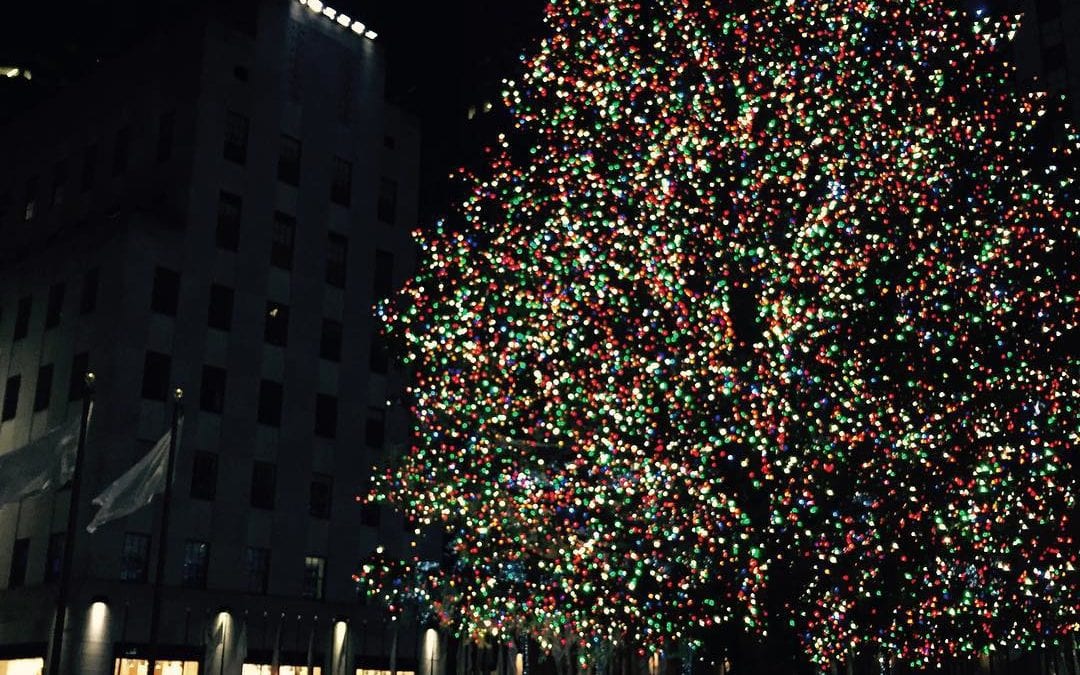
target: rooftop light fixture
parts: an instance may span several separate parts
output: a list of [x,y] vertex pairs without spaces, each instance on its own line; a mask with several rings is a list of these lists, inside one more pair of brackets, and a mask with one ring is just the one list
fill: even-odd
[[[344,28],[348,28],[358,35],[373,41],[378,37],[378,33],[373,30],[369,30],[363,22],[354,20],[346,14],[341,13],[325,4],[322,0],[296,0],[300,5],[305,6],[314,13],[322,15]],[[0,70],[0,75],[4,75],[4,71]]]

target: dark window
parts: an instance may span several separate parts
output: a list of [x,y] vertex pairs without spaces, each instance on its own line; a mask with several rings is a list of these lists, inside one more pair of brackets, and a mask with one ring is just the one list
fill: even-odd
[[119,175],[123,173],[127,170],[129,161],[130,141],[130,127],[125,127],[117,132],[115,139],[113,159],[113,175]]
[[341,323],[337,321],[329,319],[324,319],[322,323],[322,330],[320,344],[320,357],[329,361],[336,362],[340,361],[342,352],[343,336],[343,327]]
[[248,118],[236,112],[228,111],[225,123],[225,135],[223,155],[228,160],[241,164],[246,163],[249,127]]
[[81,187],[84,192],[92,189],[95,183],[97,162],[98,160],[98,146],[95,144],[87,147],[83,156],[81,183]]
[[211,501],[215,499],[218,473],[218,456],[212,452],[199,451],[194,454],[192,468],[190,491],[190,498]]
[[283,396],[283,388],[281,383],[267,380],[262,380],[260,384],[257,417],[259,423],[270,426],[277,427],[281,425],[281,419]]
[[48,543],[46,557],[45,577],[44,579],[46,583],[51,583],[59,580],[62,572],[64,550],[65,546],[66,534],[61,532],[51,534]]
[[352,164],[336,155],[333,159],[333,169],[331,189],[331,200],[335,203],[345,206],[350,206],[351,202],[352,172]]
[[276,466],[270,462],[254,461],[252,471],[252,478],[250,498],[251,507],[263,509],[272,510],[275,504],[276,482]]
[[25,296],[19,300],[17,308],[13,334],[13,341],[22,339],[26,337],[28,332],[32,309],[32,296]]
[[34,412],[39,412],[47,409],[50,403],[54,370],[54,366],[50,364],[39,366],[36,385],[33,408]]
[[280,140],[277,174],[278,179],[288,184],[296,186],[299,181],[301,154],[301,142],[297,139],[282,133]]
[[326,282],[332,286],[339,288],[345,288],[347,273],[348,241],[345,236],[335,233],[328,233],[326,269]]
[[218,367],[203,365],[202,378],[200,392],[200,408],[204,411],[222,415],[226,391],[226,371]]
[[265,342],[272,345],[283,347],[287,346],[289,313],[289,308],[285,305],[271,301],[267,303],[266,308],[264,335]]
[[17,588],[25,585],[29,558],[30,538],[15,539],[12,554],[8,587],[11,588]]
[[151,298],[151,308],[154,312],[174,317],[177,313],[180,288],[180,274],[175,271],[161,267],[155,268]]
[[271,264],[282,269],[288,270],[292,269],[296,223],[295,218],[281,212],[275,212],[272,236],[272,243],[270,259]]
[[49,292],[47,303],[47,308],[45,320],[45,330],[56,327],[60,322],[65,294],[65,287],[63,283],[51,285]]
[[313,517],[324,519],[330,519],[332,499],[332,477],[320,474],[315,474],[312,479],[310,486],[309,499],[309,514]]
[[369,367],[372,372],[380,374],[386,374],[389,369],[389,351],[387,347],[385,338],[381,332],[377,331],[372,336],[369,358]]
[[207,321],[209,327],[225,331],[231,330],[234,301],[234,291],[230,288],[213,283],[210,290],[210,298],[208,308],[208,317]]
[[[148,579],[148,574],[150,554],[151,536],[147,534],[125,532],[122,546],[121,559],[120,580],[137,583],[145,583]],[[185,572],[186,570],[186,557],[185,559]]]
[[367,446],[374,448],[380,448],[384,445],[385,439],[385,413],[384,409],[371,407],[368,412],[365,430],[365,442]]
[[175,111],[169,111],[162,114],[159,119],[158,139],[157,148],[157,162],[165,162],[171,159],[174,141],[175,121]]
[[378,504],[368,502],[363,504],[361,508],[361,524],[370,527],[378,527],[380,522],[380,509]]
[[70,401],[80,400],[84,395],[86,387],[85,379],[89,369],[88,352],[80,352],[74,356],[69,378],[68,399]]
[[33,176],[27,179],[26,185],[23,216],[25,221],[33,220],[36,214],[36,208],[38,185],[38,176]]
[[95,268],[86,272],[83,279],[82,289],[80,301],[80,313],[84,315],[92,312],[96,309],[100,275],[99,269]]
[[164,401],[168,396],[170,380],[171,360],[169,356],[148,350],[145,355],[141,396],[146,399]]
[[331,439],[336,437],[338,416],[338,401],[336,397],[324,394],[317,394],[316,399],[315,430],[315,434],[320,437]]
[[247,589],[249,593],[265,594],[268,589],[270,550],[264,548],[248,547],[246,554],[247,580]]
[[21,376],[17,375],[8,378],[6,382],[2,412],[0,415],[0,421],[7,421],[13,419],[17,414],[21,381]]
[[393,279],[394,271],[394,256],[391,252],[383,250],[376,250],[373,281],[373,290],[376,298],[381,299],[388,297],[393,291],[394,283]]
[[209,543],[193,540],[185,541],[181,584],[187,588],[206,588],[209,552]]
[[60,161],[54,166],[53,179],[53,188],[51,198],[51,203],[55,206],[63,203],[68,176],[67,169],[67,165],[65,161]]
[[385,177],[381,177],[380,184],[377,207],[377,214],[380,221],[392,224],[396,221],[397,201],[398,184],[395,180]]
[[242,207],[242,201],[241,197],[221,190],[219,197],[219,202],[216,231],[216,244],[218,248],[236,252],[239,247]]
[[319,600],[323,598],[325,571],[325,558],[316,556],[306,556],[305,561],[302,595],[305,598]]

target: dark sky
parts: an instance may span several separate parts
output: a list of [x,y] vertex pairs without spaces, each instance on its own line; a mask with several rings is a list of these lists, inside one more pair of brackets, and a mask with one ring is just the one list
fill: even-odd
[[[472,105],[498,94],[500,78],[517,76],[520,71],[518,56],[534,44],[542,28],[544,0],[329,0],[328,4],[363,21],[380,33],[379,40],[387,51],[389,97],[419,116],[425,135],[424,173],[428,187],[426,214],[435,214],[446,197],[439,185],[431,186],[433,180],[473,157],[490,132],[479,125],[465,123],[465,111]],[[14,2],[5,7],[0,23],[0,65],[31,65],[42,83],[66,80],[93,66],[95,60],[124,49],[147,34],[155,19],[190,10],[194,2],[214,0],[57,0],[53,2]],[[11,107],[12,100],[0,100],[0,108]],[[10,90],[0,90],[0,96],[10,96]]]

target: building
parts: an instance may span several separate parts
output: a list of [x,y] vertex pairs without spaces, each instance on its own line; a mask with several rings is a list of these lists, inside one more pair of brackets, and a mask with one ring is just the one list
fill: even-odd
[[[197,4],[139,47],[0,130],[0,454],[80,415],[84,372],[95,372],[94,411],[88,434],[61,667],[63,673],[145,673],[161,501],[88,534],[92,498],[135,463],[170,426],[173,388],[184,389],[182,422],[163,585],[158,673],[269,673],[277,660],[282,674],[389,670],[390,644],[397,641],[398,669],[414,671],[422,639],[416,627],[389,627],[382,609],[359,599],[351,577],[363,555],[380,545],[403,554],[413,545],[398,516],[355,502],[389,442],[404,431],[405,414],[391,402],[403,388],[404,373],[386,356],[370,308],[409,275],[413,253],[409,232],[416,222],[419,135],[415,122],[383,99],[384,62],[377,33],[315,0],[268,0]],[[40,673],[48,651],[65,538],[69,488],[0,507],[0,675]]]
[[1009,10],[1013,13],[1023,15],[1014,44],[1014,57],[1018,78],[1026,89],[1045,91],[1055,96],[1065,96],[1064,111],[1073,121],[1080,120],[1080,34],[1080,3],[1076,0],[1008,0]]

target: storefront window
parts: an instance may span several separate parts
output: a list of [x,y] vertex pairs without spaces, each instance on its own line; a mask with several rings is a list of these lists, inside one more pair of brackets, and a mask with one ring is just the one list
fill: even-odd
[[[153,675],[198,675],[199,666],[197,661],[157,661]],[[130,659],[124,658],[116,660],[116,674],[121,675],[148,675],[148,661],[143,659]]]
[[[310,670],[305,666],[299,666],[281,665],[279,668],[279,675],[322,675],[322,668],[317,666]],[[252,664],[244,663],[242,671],[242,675],[272,675],[272,666],[267,664]]]
[[42,675],[44,668],[44,660],[41,658],[30,658],[28,659],[0,660],[0,675]]

